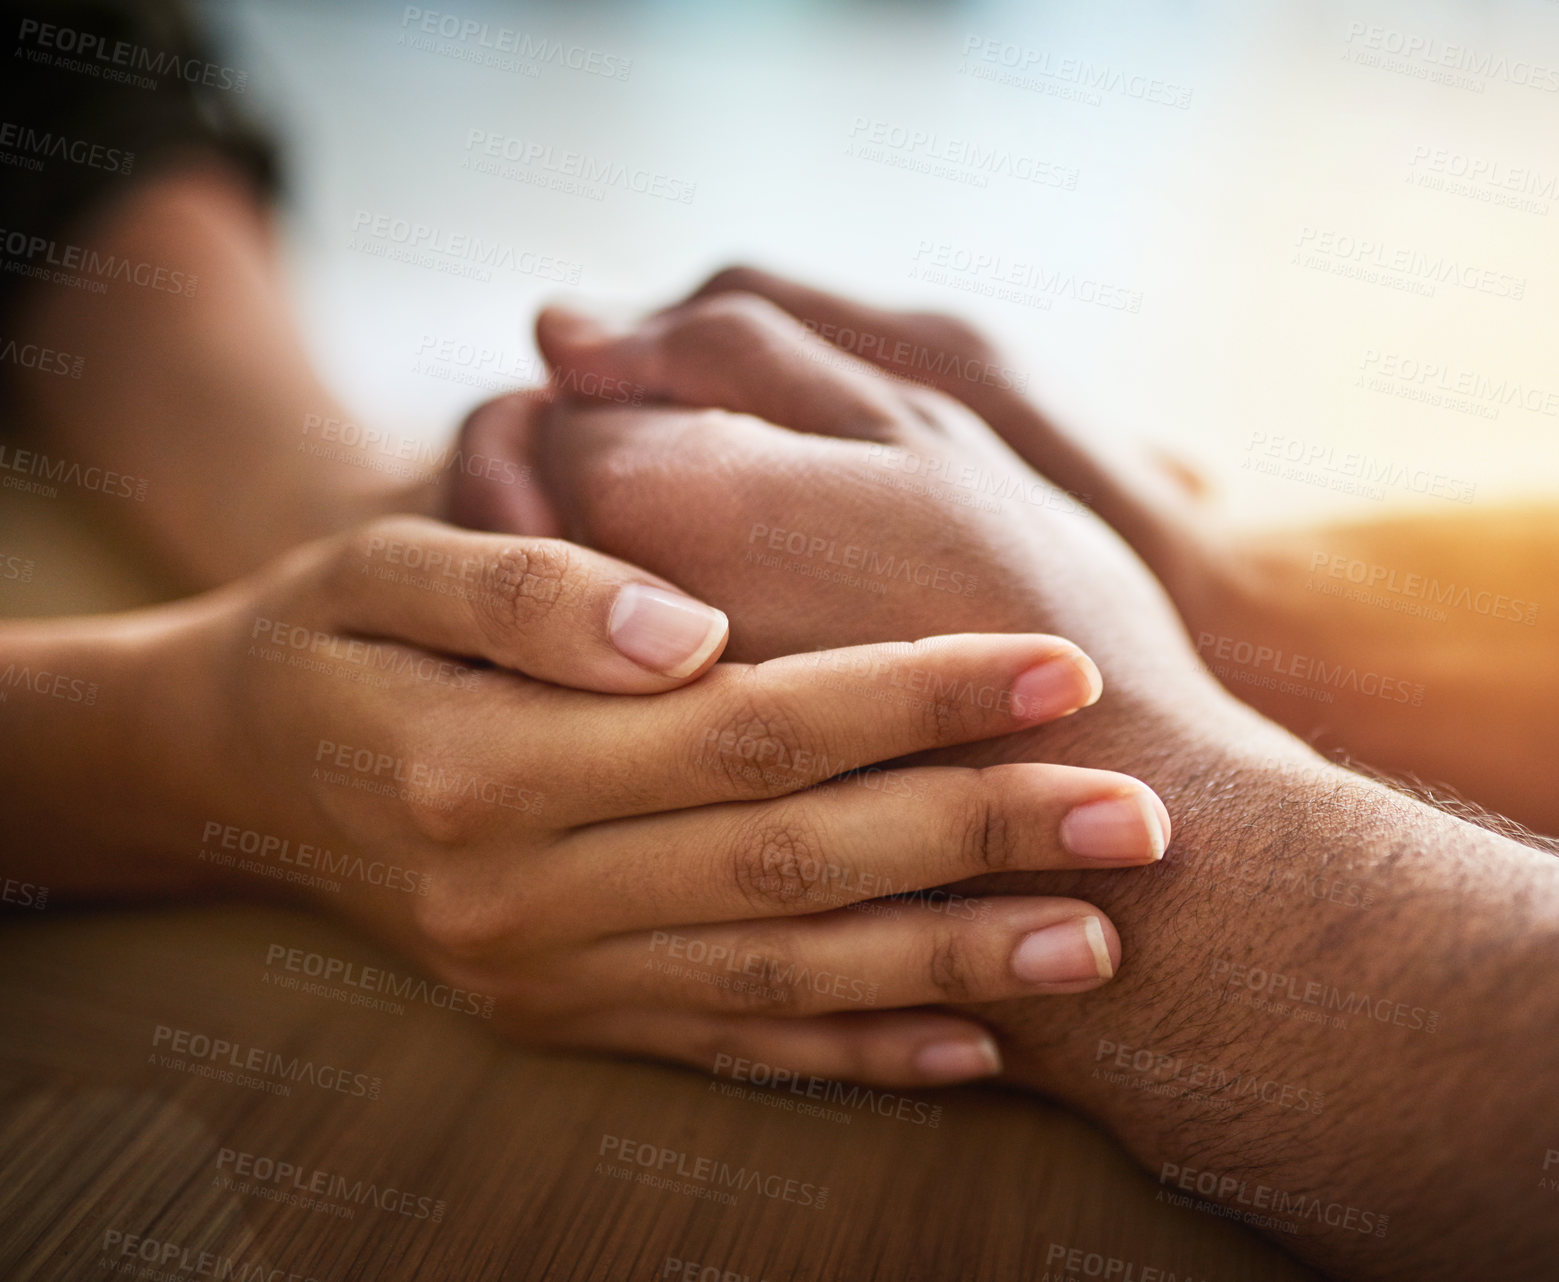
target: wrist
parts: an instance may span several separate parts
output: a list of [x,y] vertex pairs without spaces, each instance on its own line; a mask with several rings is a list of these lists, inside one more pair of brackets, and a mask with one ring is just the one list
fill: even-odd
[[216,887],[221,878],[198,861],[191,814],[192,770],[202,754],[178,743],[209,722],[209,711],[180,706],[193,679],[178,646],[180,605],[111,616],[18,624],[7,628],[2,642],[7,664],[27,678],[1,706],[7,735],[31,747],[7,778],[11,802],[5,862],[71,897],[179,895]]

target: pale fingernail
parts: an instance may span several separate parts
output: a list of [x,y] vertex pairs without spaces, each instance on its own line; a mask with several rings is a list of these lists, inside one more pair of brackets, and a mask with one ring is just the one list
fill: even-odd
[[1126,795],[1082,804],[1069,811],[1061,821],[1059,832],[1062,845],[1070,853],[1081,858],[1104,862],[1137,863],[1159,860],[1165,852],[1168,839],[1157,802],[1146,789],[1138,789]]
[[1030,933],[1019,944],[1012,955],[1011,964],[1014,974],[1024,982],[1053,984],[1112,978],[1114,971],[1100,921],[1096,916],[1066,920]]
[[1027,721],[1038,721],[1058,717],[1091,705],[1099,698],[1103,688],[1102,677],[1091,659],[1079,650],[1046,661],[1021,673],[1010,688],[1014,716]]
[[722,644],[728,632],[728,620],[723,612],[687,597],[642,584],[628,584],[619,591],[609,617],[609,634],[616,649],[633,661],[669,677],[682,678],[699,669]]
[[1002,1066],[999,1050],[991,1038],[972,1040],[962,1039],[930,1043],[920,1048],[913,1057],[913,1067],[931,1083],[945,1083],[969,1080],[999,1074]]

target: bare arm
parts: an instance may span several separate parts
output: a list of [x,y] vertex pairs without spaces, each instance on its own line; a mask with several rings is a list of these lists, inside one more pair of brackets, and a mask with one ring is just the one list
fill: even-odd
[[145,492],[139,501],[102,498],[88,486],[72,491],[136,537],[182,588],[201,588],[229,581],[290,547],[392,511],[432,513],[445,453],[442,444],[403,438],[355,421],[319,378],[304,349],[287,295],[269,217],[243,179],[215,164],[148,175],[69,234],[107,261],[147,265],[141,283],[114,278],[102,294],[41,283],[30,290],[13,322],[18,341],[61,355],[75,376],[58,374],[59,358],[40,369],[14,369],[8,391],[19,418],[4,466],[43,479],[70,469],[109,468]]

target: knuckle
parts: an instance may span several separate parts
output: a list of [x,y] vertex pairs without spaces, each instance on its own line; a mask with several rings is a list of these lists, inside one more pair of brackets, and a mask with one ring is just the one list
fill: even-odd
[[478,965],[489,960],[501,944],[512,935],[508,923],[501,919],[497,897],[474,893],[463,887],[437,889],[413,906],[414,920],[418,931],[447,963],[462,966]]
[[959,1002],[974,1000],[977,996],[976,969],[974,960],[971,956],[967,936],[954,929],[941,928],[932,936],[928,957],[928,979],[932,990],[945,1000]]
[[912,708],[920,715],[920,730],[938,745],[960,742],[979,734],[987,723],[982,711],[982,702],[995,703],[996,693],[992,690],[987,697],[981,687],[949,670],[946,651],[932,640],[914,641],[903,661],[924,692],[913,699]]
[[462,847],[470,844],[480,833],[483,817],[480,805],[472,797],[462,794],[448,795],[432,790],[410,789],[399,799],[406,824],[417,839],[436,848]]
[[789,321],[789,317],[770,301],[756,294],[740,291],[720,293],[702,300],[687,309],[677,327],[678,337],[685,343],[719,351],[741,347],[771,335]]
[[498,641],[512,641],[515,630],[538,625],[559,610],[575,604],[582,589],[576,570],[576,557],[565,542],[551,539],[533,539],[504,545],[484,567],[481,590],[472,602],[480,623]]
[[799,967],[794,947],[788,939],[765,933],[761,938],[748,941],[738,940],[733,951],[734,968],[729,975],[730,984],[720,989],[731,1007],[739,1011],[793,1012],[797,1010],[807,990],[798,978]]
[[983,785],[972,790],[962,804],[962,813],[959,819],[961,839],[962,866],[976,873],[1007,871],[1019,866],[1019,835],[1012,824],[1000,799]]
[[700,295],[737,291],[746,292],[756,292],[762,284],[763,273],[745,264],[733,264],[715,272],[698,291]]
[[830,763],[824,753],[814,751],[808,746],[818,741],[795,706],[794,700],[765,689],[752,679],[733,701],[719,712],[703,734],[706,751],[701,754],[700,764],[713,771],[734,797],[751,797],[798,790],[838,772],[841,763]]
[[759,914],[782,913],[797,910],[812,898],[814,877],[807,875],[820,867],[819,843],[815,834],[798,822],[777,822],[769,820],[744,825],[732,847],[732,874],[734,882],[748,904]]

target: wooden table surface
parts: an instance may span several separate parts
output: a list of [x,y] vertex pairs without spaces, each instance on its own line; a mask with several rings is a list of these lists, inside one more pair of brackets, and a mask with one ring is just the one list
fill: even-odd
[[[1315,1277],[1237,1225],[1155,1200],[1156,1187],[1106,1135],[1032,1097],[993,1088],[915,1094],[899,1115],[880,1116],[861,1098],[809,1112],[790,1094],[721,1085],[695,1072],[653,1064],[535,1055],[497,1041],[483,1019],[408,1000],[399,1010],[370,1009],[285,985],[289,972],[266,961],[274,946],[408,969],[344,930],[314,917],[258,906],[73,911],[54,904],[0,916],[0,1280],[195,1279],[344,1282],[349,1279],[662,1279],[690,1282],[1087,1282],[1278,1282]],[[92,557],[69,508],[0,502],[0,538],[48,571],[0,604],[0,615],[120,607],[138,599],[124,564]],[[668,1187],[639,1182],[645,1155],[688,1172]],[[192,1071],[216,1061],[259,1067],[218,1078]],[[202,1038],[236,1047],[214,1055]],[[737,1191],[714,1201],[723,1178]]]
[[[1018,1093],[989,1089],[918,1093],[899,1117],[843,1100],[811,1116],[794,1107],[806,1097],[743,1087],[733,1096],[695,1072],[649,1064],[530,1054],[497,1041],[481,1018],[406,1000],[399,1011],[367,1009],[273,984],[289,974],[266,958],[276,944],[367,965],[405,966],[326,922],[277,909],[241,907],[12,915],[0,934],[0,1278],[222,1277],[220,1259],[233,1259],[232,1277],[284,1279],[658,1279],[688,1260],[736,1279],[923,1282],[1104,1276],[1085,1254],[1071,1273],[1049,1264],[1062,1247],[1125,1261],[1111,1277],[1158,1282],[1276,1282],[1313,1276],[1227,1222],[1155,1201],[1155,1187],[1108,1138],[1061,1111]],[[654,1146],[694,1175],[700,1157],[762,1175],[736,1184],[735,1206],[635,1180],[640,1169],[600,1150],[623,1141]],[[261,1051],[260,1071],[240,1082],[193,1075],[194,1064],[248,1062]],[[325,1206],[288,1204],[263,1195],[289,1189],[305,1202],[311,1186]],[[198,1060],[202,1036],[241,1048]],[[682,1187],[717,1189],[719,1181],[686,1179]]]

